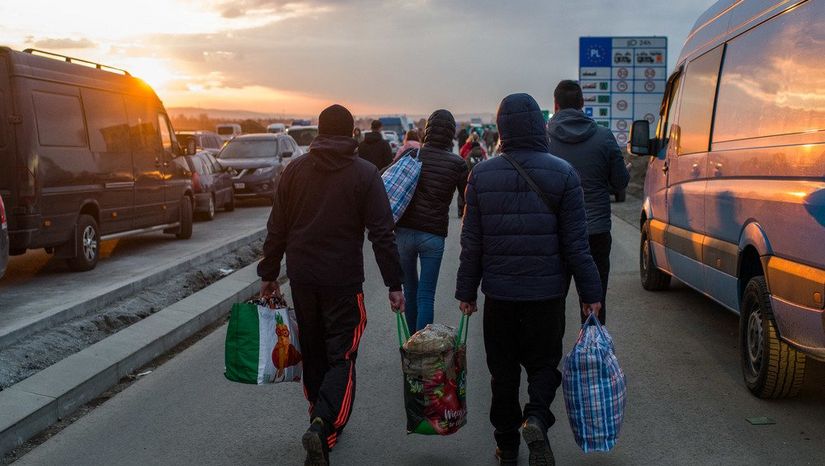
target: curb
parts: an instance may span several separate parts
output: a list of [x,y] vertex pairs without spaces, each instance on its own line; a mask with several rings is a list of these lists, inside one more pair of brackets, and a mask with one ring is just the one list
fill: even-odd
[[185,257],[179,262],[162,269],[152,271],[136,277],[131,282],[114,285],[93,296],[82,302],[67,305],[48,316],[32,322],[24,323],[12,327],[0,335],[0,348],[4,348],[37,332],[51,328],[74,318],[84,316],[119,299],[124,298],[175,275],[214,260],[252,241],[264,238],[267,228],[263,227],[248,234],[237,238],[215,249],[204,252],[196,252]]
[[119,380],[168,351],[203,328],[217,321],[228,313],[234,303],[247,300],[259,291],[260,280],[256,272],[257,261],[178,302],[31,376],[0,392],[0,457],[117,384]]

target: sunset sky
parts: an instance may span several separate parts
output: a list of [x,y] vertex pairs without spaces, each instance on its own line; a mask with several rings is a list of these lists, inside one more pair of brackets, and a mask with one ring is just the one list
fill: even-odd
[[668,35],[671,67],[693,22],[714,1],[706,0],[579,0],[394,0],[295,0],[77,0],[68,3],[49,0],[5,0],[0,3],[0,44],[19,49],[34,47],[121,67],[151,83],[168,108],[184,106],[312,115],[334,101],[348,106],[356,114],[391,113],[423,114],[441,106],[457,113],[494,112],[502,96],[519,90],[533,94],[545,108],[552,105],[552,90],[557,80],[577,77],[579,35]]

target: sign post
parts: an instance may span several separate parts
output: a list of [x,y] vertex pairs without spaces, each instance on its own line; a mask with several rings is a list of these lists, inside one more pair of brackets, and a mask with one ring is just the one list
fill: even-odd
[[647,119],[653,126],[657,121],[667,77],[667,37],[581,37],[579,47],[579,80],[584,96],[584,112],[599,124],[612,130],[620,147],[624,147],[628,140],[630,127],[633,120]]

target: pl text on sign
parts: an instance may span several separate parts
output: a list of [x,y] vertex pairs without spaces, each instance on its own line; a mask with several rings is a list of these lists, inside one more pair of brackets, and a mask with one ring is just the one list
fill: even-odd
[[581,37],[579,47],[580,56],[579,65],[579,80],[583,89],[585,104],[583,110],[599,124],[609,128],[613,131],[618,143],[622,146],[628,141],[628,130],[633,120],[647,119],[652,124],[656,123],[667,77],[667,37]]

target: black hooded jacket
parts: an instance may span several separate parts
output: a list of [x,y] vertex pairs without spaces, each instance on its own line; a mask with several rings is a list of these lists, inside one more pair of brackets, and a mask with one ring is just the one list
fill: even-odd
[[390,144],[385,140],[380,132],[371,132],[365,133],[364,140],[358,146],[358,154],[361,158],[370,162],[377,167],[378,170],[382,170],[391,164],[393,159],[393,153]]
[[394,235],[394,223],[385,189],[377,170],[373,165],[359,158],[355,152],[357,142],[350,137],[319,135],[313,142],[308,153],[293,160],[283,172],[267,226],[268,232],[264,246],[264,259],[258,264],[258,275],[265,281],[275,281],[279,275],[281,258],[286,254],[287,274],[291,282],[297,284],[337,289],[347,293],[360,291],[364,280],[363,255],[364,230],[367,230],[385,284],[393,291],[401,290],[401,268]]
[[611,206],[610,199],[611,191],[619,191],[625,188],[629,181],[629,175],[624,163],[621,151],[611,131],[607,128],[597,125],[593,119],[576,109],[564,109],[554,114],[548,125],[548,133],[550,141],[550,152],[568,162],[577,170],[583,187],[589,234],[605,233],[611,231]]
[[421,173],[413,199],[398,222],[398,226],[417,230],[444,237],[448,235],[449,210],[456,188],[462,197],[467,183],[468,167],[462,158],[451,152],[456,123],[451,113],[445,110],[438,110],[429,117],[425,129],[423,144],[419,153],[419,159],[422,163]]
[[497,122],[501,138],[501,152],[515,159],[533,179],[554,205],[552,211],[504,157],[495,157],[477,164],[471,173],[466,192],[466,208],[462,230],[460,264],[457,279],[456,299],[467,302],[476,301],[479,282],[486,296],[505,301],[541,301],[565,296],[569,287],[567,272],[572,272],[575,277],[577,290],[585,303],[599,302],[602,294],[598,272],[589,250],[582,190],[575,170],[566,162],[550,154],[543,116],[537,103],[528,94],[514,94],[504,99],[498,111]]

